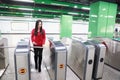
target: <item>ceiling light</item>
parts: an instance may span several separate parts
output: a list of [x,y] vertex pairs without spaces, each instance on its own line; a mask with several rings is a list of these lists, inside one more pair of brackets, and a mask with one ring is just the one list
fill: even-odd
[[38,11],[42,11],[40,8]]
[[80,14],[83,15],[85,14]]
[[42,1],[41,3],[45,4],[43,3],[46,3]]
[[23,8],[19,8],[17,9],[24,10],[33,11],[35,9]]
[[27,15],[32,16],[32,13],[22,13],[23,15]]
[[44,11],[49,12],[55,12],[55,13],[59,12],[59,11],[47,10]]
[[34,0],[13,0],[11,1],[15,1],[26,2],[34,2]]
[[21,13],[24,15],[29,15],[29,13]]
[[78,13],[70,12],[68,12],[68,14],[76,15],[80,15]]
[[0,8],[8,8],[8,6],[0,6]]
[[89,10],[91,9],[87,7],[83,7],[80,9]]
[[79,7],[75,5],[74,8],[78,8]]
[[55,3],[51,3],[52,5],[63,6],[68,6],[70,5],[61,4]]

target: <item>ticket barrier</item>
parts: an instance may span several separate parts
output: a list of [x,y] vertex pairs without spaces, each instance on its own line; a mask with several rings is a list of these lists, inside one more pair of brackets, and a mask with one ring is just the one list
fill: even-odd
[[66,59],[67,55],[67,51],[65,46],[59,41],[53,41],[49,40],[50,44],[50,46],[49,51],[51,51],[45,54],[47,55],[44,62],[45,64],[45,66],[48,72],[51,79],[52,80],[66,80],[66,61],[67,57]]
[[71,52],[67,54],[69,54],[68,59],[68,63],[67,64],[70,69],[81,79],[79,80],[92,80],[93,65],[94,61],[95,49],[95,47],[88,42],[87,41],[83,41],[83,42],[79,40],[75,39],[72,39],[72,42],[70,50],[71,49],[69,52]]
[[95,49],[95,56],[94,63],[93,72],[93,76],[92,76],[94,80],[102,79],[103,74],[104,64],[105,57],[106,49],[105,45],[100,42],[99,42],[95,40],[89,40],[88,42],[93,45],[94,45]]
[[105,60],[105,64],[114,69],[118,71],[120,71],[120,40],[116,38],[114,39],[106,38],[98,37],[93,39],[96,40],[103,42],[106,46],[106,51]]
[[18,42],[17,46],[14,53],[15,65],[15,76],[16,80],[31,80],[30,73],[30,44],[29,40],[26,40],[22,39],[22,40]]

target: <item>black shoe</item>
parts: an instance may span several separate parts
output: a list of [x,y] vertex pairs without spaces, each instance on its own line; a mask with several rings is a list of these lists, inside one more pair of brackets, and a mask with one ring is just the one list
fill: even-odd
[[41,69],[38,69],[38,72],[41,72]]
[[37,66],[35,66],[36,71],[37,70]]

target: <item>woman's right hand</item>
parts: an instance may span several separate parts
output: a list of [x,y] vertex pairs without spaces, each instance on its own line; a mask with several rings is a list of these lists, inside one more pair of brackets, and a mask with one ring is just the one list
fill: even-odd
[[32,41],[33,45],[37,45],[35,44],[37,43],[33,42]]

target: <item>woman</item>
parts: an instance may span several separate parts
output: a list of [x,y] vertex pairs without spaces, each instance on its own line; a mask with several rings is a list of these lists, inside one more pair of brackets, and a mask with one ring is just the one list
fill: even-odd
[[[38,69],[38,72],[41,72],[41,65],[42,59],[42,55],[43,47],[42,49],[43,45],[45,44],[46,36],[45,30],[42,28],[42,21],[41,20],[37,20],[35,26],[36,27],[32,30],[31,35],[31,39],[34,46],[34,57],[35,65],[35,69]],[[41,48],[37,48],[40,47],[41,47]]]

